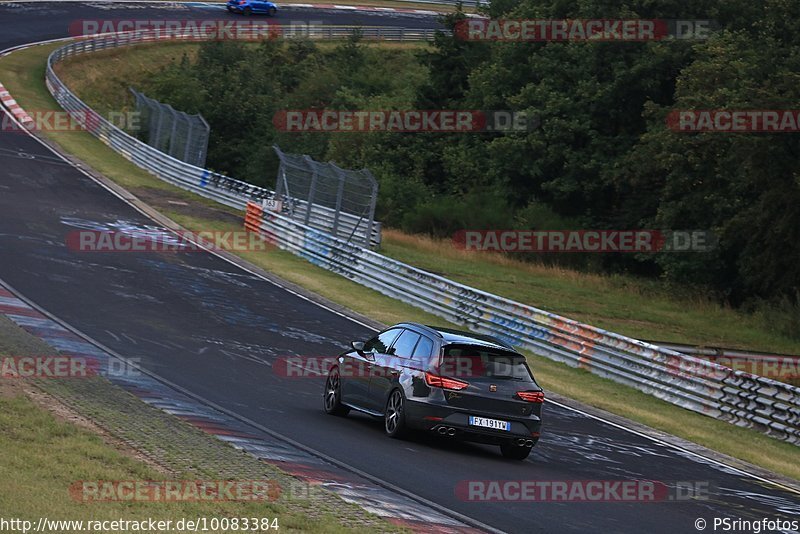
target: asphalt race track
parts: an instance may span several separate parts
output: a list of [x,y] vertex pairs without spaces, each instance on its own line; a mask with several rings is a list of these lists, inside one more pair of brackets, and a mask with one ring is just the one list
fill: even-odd
[[[107,228],[114,224],[138,229],[156,224],[83,174],[57,158],[36,140],[20,133],[0,132],[0,277],[33,302],[127,358],[140,358],[142,366],[186,389],[303,444],[447,508],[506,532],[695,532],[696,518],[793,519],[800,517],[800,497],[796,493],[552,403],[545,406],[545,424],[541,441],[527,462],[502,460],[496,447],[450,443],[430,436],[401,441],[385,438],[380,424],[358,414],[344,419],[327,416],[322,410],[322,379],[282,379],[270,365],[281,356],[327,356],[339,353],[350,340],[368,338],[371,329],[280,288],[209,253],[157,253],[93,254],[68,251],[64,241],[68,232],[83,228]],[[653,480],[673,486],[679,482],[698,482],[710,486],[708,500],[619,503],[468,502],[455,493],[460,482],[471,480]],[[23,43],[65,36],[71,20],[102,18],[207,18],[225,16],[224,12],[182,6],[179,13],[159,7],[126,7],[114,11],[78,4],[20,4],[0,5],[0,49]],[[322,20],[326,23],[435,27],[435,19],[428,17],[284,8],[281,19]]]

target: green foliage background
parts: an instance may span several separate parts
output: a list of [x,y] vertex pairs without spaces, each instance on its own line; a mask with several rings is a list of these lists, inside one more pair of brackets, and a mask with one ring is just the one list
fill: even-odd
[[[352,168],[368,167],[382,184],[377,216],[387,225],[445,237],[462,228],[607,228],[708,229],[718,235],[719,244],[712,252],[598,256],[552,255],[536,259],[585,269],[634,273],[701,288],[716,299],[747,308],[776,310],[797,318],[800,298],[800,134],[676,134],[665,126],[666,114],[673,109],[799,109],[800,87],[800,3],[795,0],[659,0],[494,0],[486,13],[493,18],[580,18],[714,19],[721,28],[705,41],[549,43],[467,42],[441,34],[426,51],[362,46],[357,38],[332,48],[301,41],[265,41],[255,47],[229,42],[204,44],[197,61],[176,63],[145,84],[146,93],[187,112],[201,112],[212,126],[209,166],[261,185],[273,186],[277,164],[271,145]],[[485,109],[524,111],[541,119],[534,131],[508,134],[284,133],[275,131],[272,120],[279,109]],[[458,12],[444,19],[451,28],[464,16]]]

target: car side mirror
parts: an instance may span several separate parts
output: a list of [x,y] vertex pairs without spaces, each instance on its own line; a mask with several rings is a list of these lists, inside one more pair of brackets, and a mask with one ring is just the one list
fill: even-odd
[[361,355],[363,355],[364,351],[365,343],[360,341],[352,341],[351,344],[352,348]]

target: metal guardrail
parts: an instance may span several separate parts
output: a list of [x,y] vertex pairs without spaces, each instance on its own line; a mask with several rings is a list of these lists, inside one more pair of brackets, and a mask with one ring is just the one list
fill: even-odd
[[493,335],[511,344],[626,385],[681,407],[741,426],[753,428],[780,439],[800,446],[800,388],[765,378],[751,375],[588,325],[466,286],[348,243],[251,204],[248,208],[246,229],[260,233],[281,248],[292,252],[319,266],[393,298],[410,304],[477,332]]
[[762,359],[800,359],[800,356],[781,353],[770,353],[762,351],[757,351],[719,347],[711,345],[693,345],[667,341],[648,340],[647,342],[685,354],[696,355],[711,358],[749,359],[753,360]]
[[[94,135],[141,167],[180,187],[237,208],[247,208],[246,227],[261,234],[281,248],[292,252],[319,266],[386,295],[417,307],[477,332],[489,334],[548,358],[581,368],[687,409],[740,426],[754,428],[778,439],[800,446],[800,388],[727,368],[665,348],[610,332],[469,287],[421,270],[316,230],[275,212],[264,211],[260,205],[246,199],[259,200],[272,192],[199,168],[188,166],[141,143],[103,121]],[[50,55],[47,70],[47,85],[56,100],[69,111],[88,111],[88,107],[67,89],[54,73],[52,65],[64,57],[93,50],[143,42],[139,40],[121,41],[116,37],[110,41],[93,39],[61,47]],[[714,373],[700,372],[696,369],[710,370]]]
[[[92,121],[84,121],[83,127],[111,148],[135,164],[169,183],[243,211],[248,201],[262,201],[271,199],[276,195],[273,191],[183,162],[141,142],[96,113],[65,86],[55,73],[53,66],[64,58],[100,50],[167,40],[182,40],[182,35],[170,34],[165,36],[151,31],[142,31],[95,36],[68,44],[53,51],[48,58],[46,73],[46,84],[53,97],[66,111],[75,112],[75,120],[80,122],[81,117],[92,117]],[[362,28],[364,37],[370,39],[393,40],[415,40],[431,38],[435,30],[382,28]],[[348,213],[341,213],[338,220],[337,235],[349,238],[358,235],[358,231],[364,232],[364,225],[359,217]],[[331,227],[336,219],[335,210],[321,206],[312,205],[310,219],[320,227]],[[356,27],[337,26],[324,33],[325,38],[339,39],[350,36]],[[381,224],[376,221],[370,234],[363,236],[363,240],[375,248],[379,247],[381,239]],[[306,213],[307,207],[302,200],[283,204],[286,211],[294,210],[298,213]],[[197,40],[197,33],[187,33],[185,40]]]

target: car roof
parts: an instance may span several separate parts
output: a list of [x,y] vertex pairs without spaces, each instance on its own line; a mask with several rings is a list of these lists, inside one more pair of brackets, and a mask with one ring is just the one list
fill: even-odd
[[442,338],[444,344],[465,344],[478,345],[503,350],[517,352],[512,346],[500,340],[493,336],[452,329],[448,328],[431,326],[410,322],[396,324],[394,327],[410,327],[422,333],[426,333],[431,336]]

